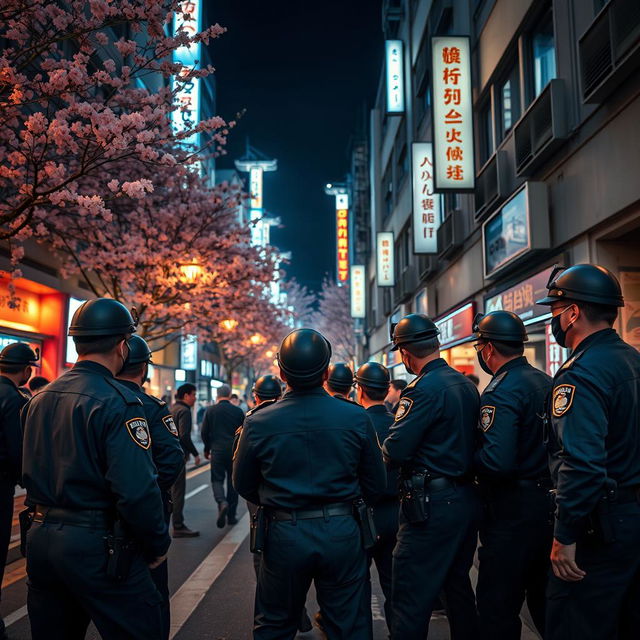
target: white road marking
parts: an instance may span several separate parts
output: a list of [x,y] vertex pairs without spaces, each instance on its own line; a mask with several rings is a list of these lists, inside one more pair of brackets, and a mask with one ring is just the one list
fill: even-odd
[[174,638],[193,613],[206,594],[224,570],[246,538],[249,533],[249,514],[245,513],[244,517],[234,526],[214,548],[183,584],[171,599],[171,621],[170,640]]
[[7,628],[13,624],[27,615],[27,607],[26,605],[4,617],[5,628],[6,626]]
[[185,500],[190,498],[194,496],[204,490],[209,486],[208,484],[204,484],[199,486],[185,495]]

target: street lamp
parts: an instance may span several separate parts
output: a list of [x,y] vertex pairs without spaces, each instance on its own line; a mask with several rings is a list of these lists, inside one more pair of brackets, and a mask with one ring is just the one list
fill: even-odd
[[222,328],[227,331],[233,331],[238,325],[239,324],[237,320],[233,319],[225,319],[219,323]]
[[179,267],[185,281],[191,284],[195,283],[200,277],[203,273],[203,267],[196,261],[192,261],[192,262],[180,264]]
[[262,344],[266,341],[264,337],[261,334],[257,333],[248,338],[251,343],[251,344],[256,346]]

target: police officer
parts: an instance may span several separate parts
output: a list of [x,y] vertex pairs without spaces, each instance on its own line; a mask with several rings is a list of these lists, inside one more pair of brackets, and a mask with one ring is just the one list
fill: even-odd
[[294,639],[310,583],[314,580],[326,635],[330,638],[369,639],[371,634],[371,610],[367,586],[367,562],[353,508],[353,502],[362,496],[366,501],[374,501],[385,488],[385,472],[373,425],[362,407],[330,397],[323,389],[331,354],[330,343],[319,333],[310,329],[298,329],[289,334],[282,342],[278,355],[281,377],[289,385],[283,398],[246,418],[234,460],[234,484],[243,497],[266,510],[268,529],[259,576],[256,598],[254,637],[262,639]]
[[330,395],[344,399],[350,400],[349,395],[353,387],[354,382],[354,378],[352,370],[345,362],[337,362],[329,366],[328,375],[325,385],[325,389]]
[[547,286],[549,294],[537,303],[550,306],[552,314],[551,329],[559,345],[571,349],[571,355],[554,376],[550,405],[550,462],[557,503],[551,561],[553,570],[548,589],[546,639],[578,637],[582,640],[610,638],[637,638],[640,625],[640,503],[640,353],[620,338],[612,327],[624,302],[619,283],[613,274],[603,267],[580,263],[563,271],[554,270]]
[[[180,444],[177,428],[166,402],[146,393],[142,387],[148,376],[149,365],[152,361],[152,354],[146,341],[141,336],[133,335],[127,340],[129,354],[123,368],[117,375],[118,380],[142,401],[144,413],[150,430],[152,457],[158,473],[157,481],[161,491],[166,523],[169,524],[171,511],[171,487],[180,473],[184,465],[184,454]],[[167,560],[151,571],[152,577],[163,599],[162,610],[164,629],[164,639],[168,638],[170,629],[170,608]]]
[[[369,555],[375,562],[381,586],[385,599],[384,608],[387,625],[391,631],[392,554],[396,543],[399,507],[398,492],[398,471],[390,468],[387,474],[387,483],[386,490],[376,504],[373,511],[378,540]],[[383,442],[389,434],[389,429],[395,417],[387,411],[385,404],[390,385],[390,377],[388,369],[377,362],[367,362],[356,371],[355,379],[357,386],[357,402],[364,407],[374,426],[379,442]]]
[[484,507],[484,517],[480,527],[479,572],[476,592],[482,637],[487,639],[518,640],[521,636],[520,613],[525,597],[533,620],[539,632],[544,633],[545,590],[547,581],[552,534],[549,518],[549,493],[551,483],[543,437],[543,417],[545,403],[551,387],[551,377],[529,364],[524,356],[524,343],[528,338],[524,324],[515,313],[500,310],[476,316],[474,329],[477,339],[475,346],[481,368],[494,377],[481,395],[478,425],[478,448],[475,453],[475,467]]
[[479,397],[475,386],[461,373],[450,367],[439,355],[438,328],[426,315],[410,313],[393,328],[393,348],[399,351],[407,371],[417,376],[403,391],[390,433],[382,447],[388,465],[401,467],[401,508],[398,538],[393,557],[392,618],[392,637],[397,640],[424,640],[428,633],[429,622],[434,604],[441,590],[445,593],[452,639],[477,638],[477,620],[475,600],[469,577],[476,545],[479,505],[471,482],[474,442],[479,406]]
[[[236,514],[238,499],[237,493],[233,487],[231,477],[234,436],[238,428],[242,425],[244,418],[244,413],[240,407],[233,405],[231,401],[231,389],[229,385],[223,384],[217,391],[217,402],[206,409],[203,420],[201,434],[204,445],[205,458],[211,458],[211,475],[214,498],[218,505],[218,513],[217,526],[222,529],[227,523],[233,525],[237,523]],[[225,478],[227,485],[225,494]]]
[[156,640],[162,637],[161,597],[147,569],[159,566],[165,559],[170,542],[151,452],[152,440],[141,399],[113,377],[125,364],[128,352],[126,340],[135,330],[133,318],[123,305],[112,299],[93,299],[82,304],[74,314],[69,330],[79,356],[74,367],[34,396],[21,413],[24,435],[23,478],[28,503],[34,510],[34,521],[27,540],[28,606],[33,640],[72,640],[84,638],[89,616],[103,639],[130,638]]
[[[20,411],[29,399],[18,389],[28,381],[32,373],[32,366],[37,363],[38,355],[26,344],[17,342],[7,345],[0,353],[0,585],[4,574],[11,534],[13,516],[15,487],[21,480],[22,450],[22,429],[20,423]],[[0,617],[0,638],[5,636],[5,624]]]

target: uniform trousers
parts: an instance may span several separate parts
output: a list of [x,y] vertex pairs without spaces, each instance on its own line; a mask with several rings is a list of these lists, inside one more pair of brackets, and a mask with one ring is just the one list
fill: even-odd
[[640,622],[640,505],[636,503],[610,505],[610,520],[616,541],[607,544],[595,537],[583,537],[576,542],[576,564],[587,574],[581,581],[568,582],[551,575],[547,590],[546,640],[629,640],[638,638]]
[[[15,486],[15,481],[0,476],[0,585],[2,582],[7,558],[11,535],[13,515]],[[5,627],[2,619],[0,617],[0,637],[3,635]]]
[[377,543],[369,552],[369,560],[375,562],[382,591],[385,599],[384,606],[385,617],[388,628],[391,629],[391,620],[392,608],[391,604],[393,551],[397,540],[399,509],[399,502],[397,498],[385,498],[376,503],[374,510],[374,520],[378,537]]
[[534,623],[540,634],[544,634],[545,604],[545,593],[550,563],[549,559],[552,540],[552,530],[548,492],[545,488],[524,488],[513,487],[506,489],[492,489],[491,499],[485,502],[483,517],[480,528],[479,569],[476,593],[480,621],[481,637],[486,640],[519,640],[521,636],[520,611],[525,600]]
[[121,581],[110,579],[106,574],[107,555],[105,543],[106,529],[46,522],[34,523],[28,535],[27,552],[28,593],[27,603],[33,640],[83,640],[91,619],[104,640],[157,640],[163,637],[161,606],[161,596],[153,582],[147,565],[141,555],[134,558],[127,578]]
[[428,507],[430,515],[427,521],[420,523],[408,523],[401,510],[397,544],[393,554],[392,608],[393,612],[391,637],[395,640],[424,640],[428,634],[430,618],[439,593],[444,591],[452,640],[477,640],[478,625],[475,598],[469,576],[476,547],[479,515],[479,503],[474,488],[468,485],[447,488],[431,493]]
[[[162,598],[161,610],[163,625],[163,632],[162,640],[168,640],[170,629],[170,598],[168,580],[168,562],[166,559],[162,564],[155,568],[150,570],[151,577]],[[167,490],[162,491],[163,506],[165,514],[165,521],[168,526],[171,516],[172,507],[171,496]]]
[[322,612],[324,632],[329,640],[370,640],[372,631],[371,611],[367,575],[367,558],[362,546],[359,527],[351,515],[290,521],[270,521],[268,533],[259,573],[255,604],[255,620],[253,637],[262,640],[290,640],[295,637],[309,587],[314,581],[319,607]]
[[[211,451],[211,475],[214,498],[218,504],[224,502],[228,502],[228,517],[235,517],[238,503],[238,495],[233,486],[232,479],[233,460],[231,451]],[[225,478],[226,480],[226,493],[225,490]]]
[[184,509],[186,485],[186,459],[185,464],[176,479],[171,489],[172,509],[173,528],[181,528],[184,524]]

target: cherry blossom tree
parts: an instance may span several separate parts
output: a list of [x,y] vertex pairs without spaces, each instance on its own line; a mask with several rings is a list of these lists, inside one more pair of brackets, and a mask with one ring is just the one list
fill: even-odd
[[[92,187],[112,191],[108,212],[91,206],[91,200],[80,199],[74,207],[66,207],[57,214],[40,222],[33,232],[39,240],[51,245],[64,258],[64,275],[79,274],[95,295],[112,297],[137,310],[140,334],[149,340],[166,339],[184,333],[197,333],[202,339],[211,341],[226,337],[221,323],[235,323],[237,340],[249,339],[256,331],[252,314],[263,313],[269,322],[281,312],[268,302],[268,284],[273,274],[274,260],[269,249],[250,247],[248,229],[240,225],[237,214],[241,193],[225,184],[211,188],[196,173],[181,165],[171,167],[146,167],[146,171],[134,186],[108,174],[95,179]],[[126,163],[113,166],[114,175],[129,175]]]
[[318,296],[318,310],[313,314],[311,326],[322,333],[331,342],[333,353],[332,360],[350,362],[355,360],[355,326],[354,321],[350,314],[350,297],[348,285],[340,286],[334,281],[325,276],[322,283],[322,287]]
[[[225,31],[217,24],[194,34],[181,27],[169,37],[175,12],[183,6],[178,0],[69,0],[63,4],[46,0],[0,0],[0,238],[12,239],[14,265],[21,257],[19,242],[30,235],[34,228],[66,207],[76,207],[107,217],[110,210],[103,191],[93,189],[90,179],[118,166],[126,166],[129,172],[121,188],[134,197],[149,189],[164,172],[147,172],[148,165],[165,168],[193,160],[199,150],[174,144],[189,140],[194,132],[206,132],[211,145],[223,144],[229,125],[217,117],[173,131],[169,122],[176,92],[195,78],[207,78],[213,68],[189,68],[172,60],[172,53],[179,47],[205,44]],[[179,26],[186,15],[179,13],[176,22]]]
[[282,287],[287,295],[287,307],[284,322],[294,328],[297,327],[310,326],[313,319],[317,298],[305,285],[301,285],[295,278],[291,279],[283,283]]

